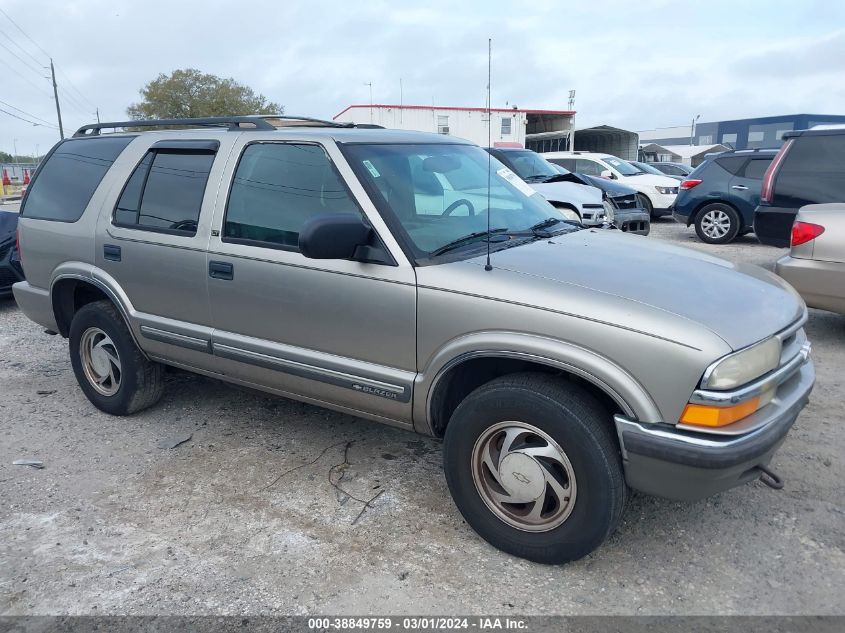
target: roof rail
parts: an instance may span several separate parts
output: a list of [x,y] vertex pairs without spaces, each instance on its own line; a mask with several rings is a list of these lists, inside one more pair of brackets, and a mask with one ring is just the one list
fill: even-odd
[[[134,128],[169,126],[192,127],[226,127],[229,131],[258,130],[268,131],[275,130],[279,127],[289,126],[346,128],[353,127],[379,127],[368,125],[355,126],[351,123],[342,123],[307,117],[279,115],[245,115],[241,116],[229,116],[194,118],[153,119],[116,122],[103,122],[81,126],[72,137],[98,136],[103,129]],[[275,126],[271,121],[279,122]]]

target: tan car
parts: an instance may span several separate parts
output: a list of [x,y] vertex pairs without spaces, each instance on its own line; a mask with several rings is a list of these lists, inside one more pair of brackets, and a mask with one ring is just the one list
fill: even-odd
[[776,264],[776,272],[799,292],[808,306],[845,314],[845,202],[803,206],[798,212],[792,230],[790,254],[780,259]]

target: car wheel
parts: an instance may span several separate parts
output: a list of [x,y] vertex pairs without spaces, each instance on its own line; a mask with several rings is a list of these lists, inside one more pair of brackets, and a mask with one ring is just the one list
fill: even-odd
[[627,492],[618,451],[608,413],[587,391],[554,375],[527,373],[500,377],[476,389],[458,406],[447,427],[444,443],[444,467],[450,492],[465,521],[483,538],[502,551],[534,561],[551,564],[575,560],[596,549],[619,524],[624,507]]
[[637,194],[639,201],[640,206],[649,214],[649,219],[655,219],[653,208],[653,206],[649,198],[644,194]]
[[110,301],[98,301],[83,306],[74,316],[70,326],[69,343],[71,362],[77,380],[82,390],[95,407],[103,411],[115,415],[128,415],[149,407],[159,400],[163,391],[163,366],[146,359],[135,344],[121,315]]
[[740,220],[736,211],[728,205],[720,203],[711,203],[702,208],[695,218],[695,229],[699,239],[710,244],[724,244],[733,241],[739,232],[740,228]]

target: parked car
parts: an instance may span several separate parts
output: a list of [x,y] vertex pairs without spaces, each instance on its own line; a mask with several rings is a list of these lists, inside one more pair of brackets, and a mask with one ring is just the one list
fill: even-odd
[[791,233],[791,252],[776,262],[776,272],[796,289],[809,306],[845,314],[845,202],[804,206],[798,211]]
[[679,181],[683,180],[683,177],[678,175],[673,175],[667,174],[653,166],[652,164],[638,161],[627,161],[632,165],[638,169],[643,173],[669,177]]
[[700,240],[710,244],[723,244],[731,242],[738,236],[753,231],[754,211],[759,202],[762,179],[778,150],[735,150],[721,153],[705,160],[680,184],[680,192],[672,209],[675,220],[688,226],[693,225]]
[[23,273],[16,245],[16,236],[19,215],[17,211],[0,210],[0,298],[10,297],[12,293],[12,285],[24,279]]
[[[30,186],[18,225],[26,280],[13,286],[22,313],[45,328],[69,339],[70,362],[81,389],[94,406],[113,415],[128,415],[154,405],[162,394],[164,364],[441,438],[448,487],[464,519],[484,538],[505,552],[547,564],[574,560],[593,550],[619,525],[629,487],[677,499],[698,499],[760,477],[808,399],[815,377],[805,333],[806,307],[786,282],[761,268],[737,265],[695,251],[574,224],[508,169],[488,170],[492,156],[468,142],[438,134],[354,127],[350,124],[273,117],[282,128],[255,116],[91,124],[52,148]],[[202,128],[138,133],[136,129],[179,125]],[[425,174],[442,176],[450,187],[437,187]]]
[[678,194],[678,180],[663,175],[643,174],[639,169],[616,157],[605,153],[575,152],[553,152],[540,154],[546,159],[571,171],[601,177],[617,180],[635,189],[644,195],[644,200],[648,206],[647,210],[652,218],[671,214],[670,209]]
[[557,208],[567,203],[566,197],[572,186],[594,188],[601,191],[602,212],[600,213],[591,205],[583,211],[589,215],[587,221],[581,220],[586,225],[598,225],[605,221],[610,222],[624,232],[632,232],[647,235],[650,228],[650,222],[647,214],[638,204],[637,192],[631,188],[617,185],[608,180],[599,178],[589,179],[575,175],[561,167],[545,160],[538,154],[530,150],[517,148],[487,148],[490,153],[529,184]]
[[652,163],[647,163],[666,175],[671,176],[678,176],[685,179],[693,170],[691,166],[683,163],[671,162],[654,162]]
[[845,125],[823,125],[807,130],[786,132],[783,136],[785,142],[764,177],[759,205],[754,213],[754,227],[756,236],[761,243],[779,247],[789,246],[791,230],[795,216],[799,208],[811,204],[845,201]]
[[488,152],[545,198],[554,206],[561,209],[569,209],[575,213],[579,221],[588,226],[601,225],[605,220],[606,211],[601,190],[583,182],[563,180],[553,166],[531,150],[516,148],[487,148]]

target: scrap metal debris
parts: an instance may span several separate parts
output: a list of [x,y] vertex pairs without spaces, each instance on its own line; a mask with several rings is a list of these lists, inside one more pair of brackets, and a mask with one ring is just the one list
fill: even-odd
[[29,466],[36,469],[44,469],[43,462],[38,460],[24,459],[18,459],[13,462],[13,465]]

